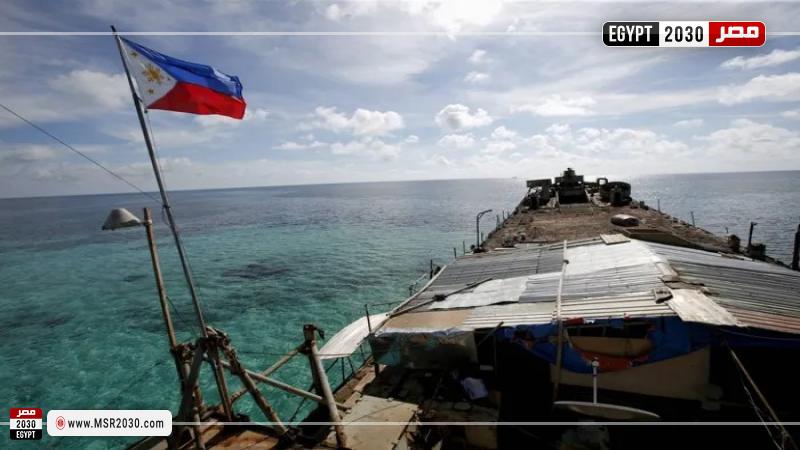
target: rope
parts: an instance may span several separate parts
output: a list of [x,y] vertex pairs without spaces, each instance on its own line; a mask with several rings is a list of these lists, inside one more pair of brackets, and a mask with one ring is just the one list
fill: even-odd
[[737,375],[739,376],[742,387],[754,412],[764,427],[769,436],[771,441],[775,445],[778,450],[783,450],[783,448],[776,440],[771,429],[766,423],[767,422],[763,416],[763,412],[759,406],[756,403],[750,390],[747,386],[744,377],[741,372],[741,370],[737,370]]
[[[746,392],[757,416],[765,427],[771,439],[778,449],[783,450],[788,449],[798,449],[789,432],[781,425],[780,420],[775,412],[752,378],[747,370],[733,349],[725,343],[738,371],[742,385]],[[773,433],[767,425],[761,414],[760,408],[755,403],[755,401],[746,384],[750,384],[761,401],[764,405],[769,415],[776,424],[776,426],[781,434],[782,442],[778,443],[775,439]]]
[[117,174],[94,159],[85,154],[43,128],[19,114],[4,104],[0,103],[0,106],[11,114],[40,132],[54,140],[62,145],[100,168],[109,174],[123,182],[137,191],[158,203],[161,204],[161,201],[135,184],[129,181],[120,175]]

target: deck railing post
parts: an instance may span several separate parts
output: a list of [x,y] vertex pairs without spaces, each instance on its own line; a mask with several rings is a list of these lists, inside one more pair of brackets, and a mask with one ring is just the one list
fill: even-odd
[[327,406],[331,422],[334,422],[334,429],[338,448],[346,448],[346,438],[334,397],[328,380],[326,372],[323,367],[318,351],[316,343],[316,337],[317,327],[312,324],[306,324],[303,329],[306,347],[313,372],[316,373],[316,379],[318,380],[322,395]]
[[794,270],[800,270],[800,224],[798,227],[794,240],[793,254],[792,258],[791,267]]

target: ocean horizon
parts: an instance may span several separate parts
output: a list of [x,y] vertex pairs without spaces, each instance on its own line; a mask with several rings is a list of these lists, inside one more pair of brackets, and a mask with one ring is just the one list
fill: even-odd
[[[431,182],[466,181],[495,180],[522,180],[553,177],[552,175],[533,175],[525,177],[514,176],[508,177],[449,178],[423,179],[385,180],[343,181],[319,183],[283,184],[268,185],[233,186],[206,188],[185,188],[169,189],[169,192],[215,191],[291,187],[316,186],[329,186],[353,184],[396,183]],[[773,170],[747,171],[728,171],[676,172],[672,173],[668,172],[630,175],[607,174],[601,175],[585,175],[586,180],[591,181],[597,177],[605,177],[613,181],[628,181],[645,177],[692,175],[758,174],[763,173],[789,173],[796,172],[800,173],[800,169],[777,169]],[[96,192],[23,196],[0,197],[0,200],[47,198],[54,197],[69,197],[118,195],[137,194],[137,191],[117,191],[115,192]],[[157,196],[160,192],[154,188],[150,190],[144,190],[145,193]]]

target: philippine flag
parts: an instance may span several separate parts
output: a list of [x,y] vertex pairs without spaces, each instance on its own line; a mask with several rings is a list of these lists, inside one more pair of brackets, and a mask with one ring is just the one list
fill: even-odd
[[216,114],[241,119],[244,115],[246,104],[242,96],[242,85],[237,77],[222,73],[210,66],[180,60],[160,53],[121,37],[123,48],[129,69],[136,81],[140,96],[147,109],[157,109],[207,115]]

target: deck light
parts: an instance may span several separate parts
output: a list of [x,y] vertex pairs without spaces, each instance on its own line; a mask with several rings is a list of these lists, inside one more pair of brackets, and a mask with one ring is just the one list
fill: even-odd
[[476,249],[480,248],[481,244],[480,223],[480,221],[481,217],[488,213],[492,212],[492,209],[488,209],[478,213],[476,217]]
[[115,230],[121,228],[125,228],[137,226],[141,226],[142,224],[141,220],[125,208],[116,208],[111,211],[108,216],[102,227],[102,230]]

